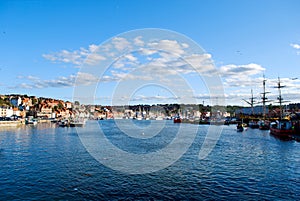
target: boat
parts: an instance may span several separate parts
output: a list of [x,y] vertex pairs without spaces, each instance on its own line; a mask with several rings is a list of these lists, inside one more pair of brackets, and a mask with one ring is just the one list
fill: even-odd
[[242,124],[240,123],[238,123],[237,126],[237,132],[243,132],[244,128]]
[[281,88],[286,87],[281,85],[280,79],[278,76],[278,85],[274,88],[278,88],[278,92],[279,94],[278,99],[277,97],[280,107],[280,111],[279,120],[278,120],[275,122],[273,122],[271,127],[270,128],[270,134],[274,135],[281,138],[293,138],[293,135],[297,133],[293,122],[289,119],[285,119],[283,118],[282,103],[288,101],[283,101],[283,99],[281,95]]
[[254,102],[255,98],[253,95],[253,91],[251,88],[251,96],[250,101],[248,101],[244,99],[243,100],[248,104],[251,106],[251,114],[253,117],[254,113],[254,104],[256,104],[255,100]]
[[257,121],[255,121],[251,120],[249,123],[249,127],[253,129],[258,129],[259,127],[259,125]]
[[266,96],[267,93],[271,93],[270,92],[266,92],[265,87],[266,80],[264,75],[263,77],[264,78],[263,81],[263,93],[260,94],[262,94],[262,98],[260,99],[262,99],[263,107],[263,119],[258,122],[259,126],[259,129],[262,130],[269,130],[270,128],[269,123],[270,122],[266,121],[266,102],[270,102]]
[[84,126],[86,122],[85,119],[77,119],[70,121],[69,126],[72,127],[83,127]]
[[157,120],[164,120],[162,116],[158,116],[154,119]]
[[270,134],[274,135],[281,138],[290,139],[294,137],[292,136],[296,134],[295,126],[294,128],[292,121],[288,120],[282,120],[278,121],[278,119],[276,122],[272,122],[271,125],[270,130]]
[[260,120],[258,123],[259,129],[262,130],[269,130],[270,129],[270,125],[268,121],[264,120]]
[[176,123],[182,123],[182,120],[180,116],[178,115],[174,117],[173,122]]
[[68,125],[71,127],[82,127],[86,124],[83,122],[72,122]]
[[37,123],[38,123],[36,119],[32,118],[28,118],[25,120],[25,124],[30,125],[37,125]]
[[62,120],[58,121],[58,126],[61,127],[69,127],[70,125],[69,121],[67,120]]

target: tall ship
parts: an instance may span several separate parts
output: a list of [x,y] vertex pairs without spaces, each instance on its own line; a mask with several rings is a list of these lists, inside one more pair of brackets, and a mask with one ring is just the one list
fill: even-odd
[[270,129],[270,133],[281,138],[292,138],[299,130],[299,122],[298,120],[292,121],[290,117],[287,118],[283,116],[283,114],[282,103],[287,102],[289,101],[283,101],[283,99],[281,93],[281,88],[283,88],[286,86],[282,86],[280,80],[280,78],[278,78],[278,83],[276,87],[274,88],[278,88],[278,101],[280,108],[279,120],[275,121],[277,122],[272,122]]
[[261,130],[269,130],[270,126],[269,121],[266,120],[266,102],[270,102],[266,96],[267,93],[271,93],[270,92],[266,92],[266,86],[265,88],[266,82],[265,76],[263,76],[263,93],[260,94],[262,94],[262,98],[260,99],[262,99],[263,107],[263,115],[262,119],[258,122],[259,128]]
[[255,97],[253,95],[253,91],[251,88],[251,96],[250,101],[248,101],[244,99],[243,100],[251,106],[251,118],[249,118],[249,124],[248,122],[249,127],[255,129],[255,128],[259,128],[259,125],[257,120],[253,118],[254,116],[254,104],[257,103],[253,100],[255,100]]

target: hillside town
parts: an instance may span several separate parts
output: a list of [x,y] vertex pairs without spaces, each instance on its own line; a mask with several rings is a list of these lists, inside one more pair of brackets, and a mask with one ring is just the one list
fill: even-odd
[[[208,105],[198,104],[175,104],[139,105],[116,106],[90,105],[81,104],[77,101],[72,102],[50,98],[14,94],[8,95],[0,95],[0,121],[23,120],[33,118],[41,122],[43,121],[83,119],[97,120],[108,119],[122,119],[155,120],[172,119],[178,116],[189,122],[197,122],[202,121],[204,123],[214,116],[217,117],[231,119],[237,119],[263,116],[264,110],[262,106],[247,107],[237,106],[226,106],[219,110],[217,109],[212,110],[212,107]],[[271,104],[265,108],[266,116],[270,118],[278,116],[280,112],[280,107]],[[299,112],[300,104],[290,104],[285,106],[284,111],[285,114],[295,113]],[[215,114],[211,112],[215,110]]]
[[[206,106],[193,104],[186,105],[182,104],[170,104],[148,105],[137,105],[117,106],[87,105],[80,104],[78,101],[73,102],[48,98],[15,94],[9,95],[0,95],[0,116],[1,120],[15,120],[29,118],[29,117],[46,120],[47,119],[74,119],[78,118],[93,119],[150,119],[152,120],[169,119],[179,114],[186,119],[203,118],[211,116],[210,111],[211,110],[210,106]],[[224,112],[220,115],[224,117],[234,115],[233,109],[229,112]]]
[[15,120],[18,119],[22,119],[30,117],[41,119],[59,119],[82,118],[91,118],[91,114],[96,118],[110,117],[111,115],[109,110],[105,108],[97,108],[94,106],[89,106],[81,105],[77,100],[73,103],[69,101],[58,100],[56,99],[32,96],[24,95],[13,94],[9,95],[0,95],[0,118],[8,120],[11,119]]

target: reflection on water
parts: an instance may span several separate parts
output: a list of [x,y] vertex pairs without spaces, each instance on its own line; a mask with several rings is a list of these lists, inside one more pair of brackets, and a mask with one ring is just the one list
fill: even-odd
[[[144,199],[149,200],[174,200],[232,199],[236,200],[247,199],[265,199],[269,200],[278,199],[297,200],[300,195],[300,143],[293,141],[283,141],[269,135],[270,132],[250,129],[240,133],[236,132],[235,126],[224,126],[222,135],[212,152],[203,160],[198,160],[198,154],[206,134],[208,126],[203,125],[199,127],[198,133],[193,143],[186,153],[177,162],[162,170],[150,174],[130,175],[112,170],[99,163],[86,151],[79,138],[75,128],[59,128],[54,124],[47,123],[34,126],[23,126],[16,128],[0,128],[0,200],[121,200],[125,199],[134,200]],[[100,121],[101,127],[108,139],[121,148],[130,151],[140,152],[154,151],[166,145],[175,137],[171,130],[179,126],[169,121],[164,122],[167,129],[162,129],[158,136],[145,139],[140,143],[132,137],[120,134],[114,121]],[[139,128],[143,128],[143,122],[135,122]],[[90,132],[88,125],[82,130]],[[149,127],[149,122],[145,123],[144,127]]]

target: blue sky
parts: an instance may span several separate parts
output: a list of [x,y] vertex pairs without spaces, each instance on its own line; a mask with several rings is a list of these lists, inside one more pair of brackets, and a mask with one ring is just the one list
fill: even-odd
[[[273,92],[268,96],[275,101],[278,92],[273,88],[276,84],[279,75],[283,84],[288,86],[283,91],[283,98],[295,102],[300,102],[300,1],[296,0],[232,1],[213,0],[201,1],[96,1],[32,1],[8,1],[2,0],[0,4],[0,94],[17,93],[70,100],[74,99],[74,86],[77,77],[77,84],[88,85],[96,82],[98,77],[94,74],[82,71],[82,65],[89,55],[102,44],[115,38],[122,33],[137,29],[154,28],[170,30],[183,35],[191,39],[202,47],[213,62],[222,80],[227,104],[247,105],[241,99],[250,97],[251,87],[259,100],[262,90],[262,77],[264,73],[267,80],[267,90]],[[129,93],[129,103],[144,103],[183,102],[174,96],[173,92],[169,87],[151,85],[144,87],[137,87],[136,91]],[[112,68],[104,75],[107,79],[98,83],[94,103],[110,104],[122,73],[129,75],[133,72],[126,70],[123,62],[119,68]],[[194,96],[191,100],[204,101],[209,102],[209,94],[203,83],[197,77],[189,76],[187,69],[177,69],[178,74],[187,80]],[[128,61],[147,60],[141,55],[129,54],[127,58],[126,65],[137,65],[142,63],[128,63]],[[169,39],[167,45],[178,45],[176,39]],[[153,73],[168,73],[152,68],[146,67]],[[176,79],[169,75],[164,78],[171,81]],[[184,50],[184,45],[178,43]],[[152,54],[153,59],[158,55]]]

